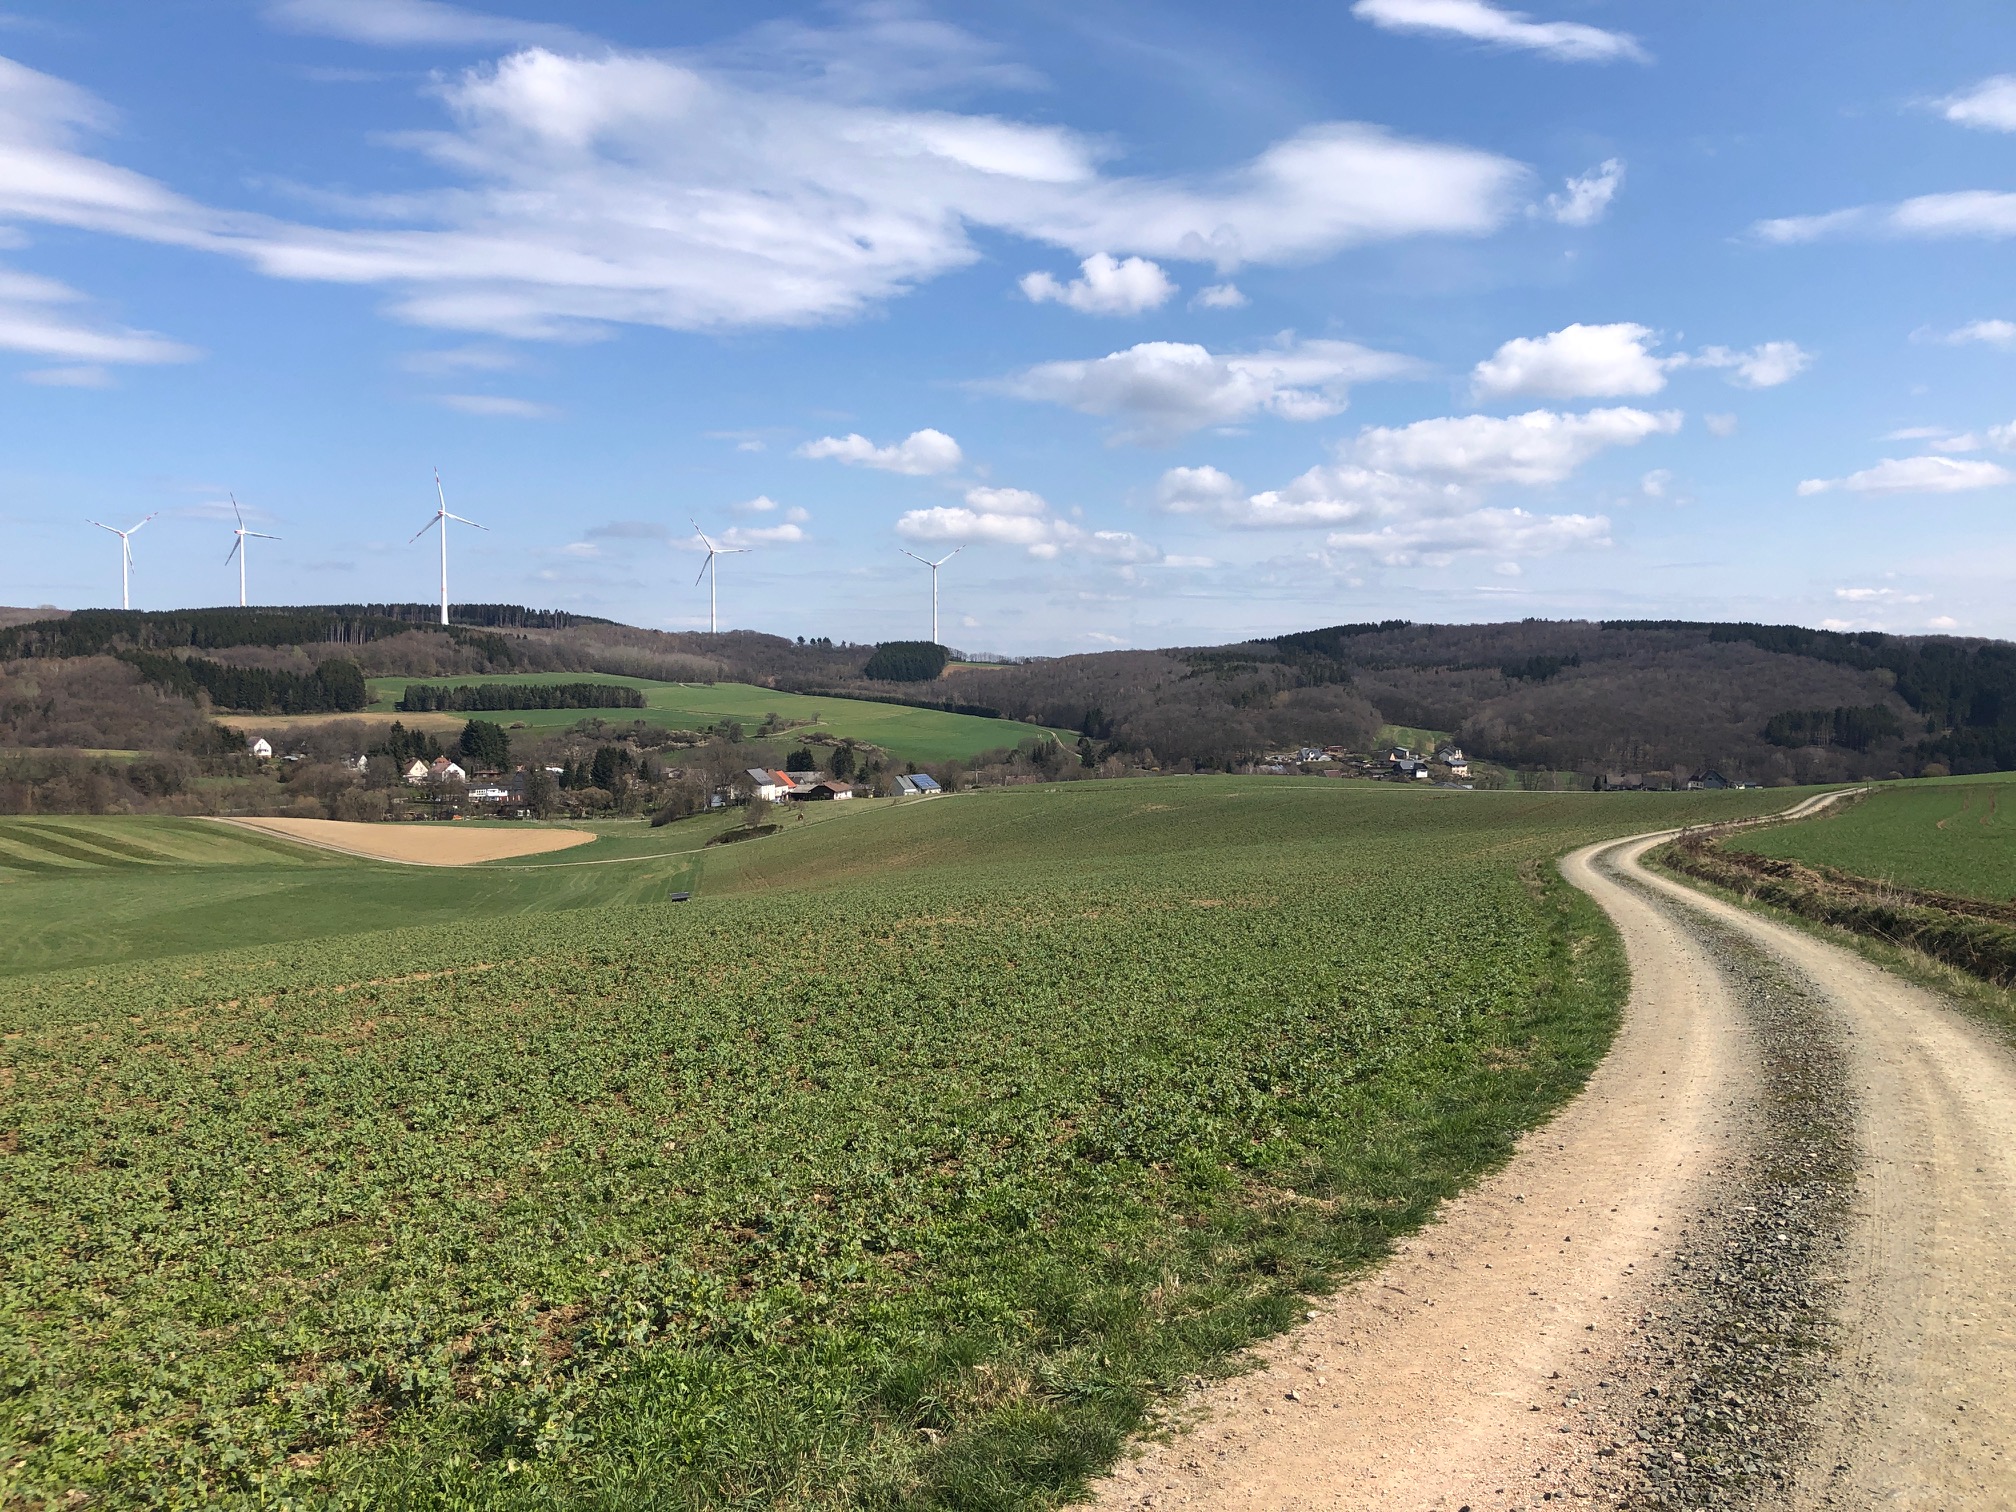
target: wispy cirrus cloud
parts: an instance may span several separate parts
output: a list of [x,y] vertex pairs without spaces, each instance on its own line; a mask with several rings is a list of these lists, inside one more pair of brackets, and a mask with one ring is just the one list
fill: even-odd
[[1351,14],[1385,30],[1453,36],[1506,49],[1535,52],[1559,61],[1604,63],[1622,60],[1650,62],[1649,55],[1633,36],[1577,22],[1537,21],[1520,12],[1505,9],[1482,0],[1357,0]]
[[[210,207],[82,150],[112,117],[96,98],[60,79],[0,60],[0,214],[204,250],[240,259],[269,277],[383,288],[397,317],[427,327],[533,339],[573,339],[622,323],[692,330],[809,324],[850,318],[976,259],[975,230],[1004,233],[1078,254],[1203,262],[1218,268],[1307,261],[1366,244],[1422,236],[1484,236],[1504,225],[1518,206],[1530,171],[1496,152],[1403,137],[1375,126],[1341,120],[1311,124],[1233,168],[1134,176],[1110,170],[1111,144],[1053,124],[914,106],[897,97],[864,98],[825,75],[809,84],[803,71],[803,28],[733,62],[628,51],[419,0],[291,0],[271,13],[281,20],[370,41],[510,46],[508,55],[441,74],[426,86],[440,124],[381,139],[435,168],[448,182],[395,195],[323,196],[332,225]],[[941,24],[917,43],[925,50],[963,34]]]
[[1793,216],[1758,221],[1751,229],[1766,244],[1791,245],[1844,236],[1915,240],[1929,240],[1974,237],[1999,240],[2016,235],[2016,192],[1989,190],[1966,190],[1922,195],[1887,205],[1856,206],[1817,214]]
[[1943,455],[1883,459],[1870,468],[1839,478],[1802,480],[1796,492],[1803,497],[1834,491],[1881,496],[1908,494],[1951,494],[2001,486],[2012,481],[2012,474],[2003,466],[1984,460],[1965,460]]
[[548,420],[558,418],[561,412],[554,406],[516,397],[479,394],[450,393],[431,396],[437,404],[462,414],[479,417],[525,420]]
[[187,362],[201,355],[196,349],[154,333],[119,326],[94,317],[87,296],[59,281],[0,267],[0,349],[40,357],[66,360],[66,367],[43,369],[34,381],[73,386],[103,386],[107,365],[148,365]]

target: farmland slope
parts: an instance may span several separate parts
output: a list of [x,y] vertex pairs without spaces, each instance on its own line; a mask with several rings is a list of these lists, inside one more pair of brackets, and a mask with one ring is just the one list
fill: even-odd
[[1745,835],[1740,843],[1746,851],[1821,865],[1908,887],[2001,901],[2016,899],[2016,783],[1990,777],[1881,788],[1859,803],[1815,819]]
[[[540,912],[638,867],[513,864],[430,875],[324,857],[298,867],[292,906],[395,914],[401,897],[463,906],[451,923],[191,955],[175,929],[158,927],[159,959],[14,977],[0,1011],[0,1064],[12,1119],[0,1185],[0,1304],[16,1342],[0,1417],[10,1497],[122,1506],[269,1502],[284,1492],[361,1505],[1040,1505],[1078,1488],[1171,1385],[1285,1323],[1343,1270],[1377,1257],[1579,1085],[1608,1040],[1621,966],[1581,903],[1541,882],[1540,863],[1569,845],[1654,823],[1760,810],[1772,795],[1580,796],[1433,794],[1260,779],[1035,787],[877,810],[703,857],[699,899]],[[120,907],[139,871],[55,879],[73,908]],[[0,888],[0,921],[44,881]]]

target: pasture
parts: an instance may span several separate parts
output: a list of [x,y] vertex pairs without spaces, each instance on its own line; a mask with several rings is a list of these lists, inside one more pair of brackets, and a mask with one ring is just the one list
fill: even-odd
[[1796,859],[1910,887],[2001,901],[2016,899],[2016,783],[2002,776],[1885,786],[1847,807],[1825,811],[1819,817],[1742,836],[1735,844],[1758,854]]
[[[645,695],[645,709],[497,711],[474,716],[534,728],[564,728],[588,716],[626,723],[641,717],[676,728],[699,728],[730,720],[741,722],[751,738],[767,714],[808,723],[784,735],[818,733],[872,743],[907,761],[928,762],[962,759],[986,749],[1012,745],[1042,730],[1038,726],[886,703],[788,693],[743,683],[685,684],[603,674],[549,673],[425,678],[374,678],[367,683],[374,700],[365,713],[374,719],[445,720],[459,730],[469,714],[400,716],[395,704],[412,683],[459,686],[487,683],[610,683],[635,688]],[[1058,732],[1070,744],[1077,732]]]
[[[0,943],[26,928],[47,971],[15,970],[0,1006],[0,1078],[10,1101],[0,1207],[9,1390],[0,1396],[0,1500],[121,1507],[194,1505],[1001,1507],[1052,1505],[1107,1459],[1163,1392],[1295,1316],[1300,1297],[1380,1253],[1578,1085],[1609,1036],[1623,967],[1591,907],[1547,878],[1546,860],[1585,839],[1782,807],[1786,794],[1566,795],[1427,792],[1282,779],[1168,779],[1019,788],[912,803],[844,805],[768,840],[705,850],[703,829],[611,830],[578,851],[451,871],[393,867],[292,848],[163,866],[114,847],[160,852],[169,821],[104,821],[106,863],[0,885]],[[94,924],[125,917],[124,961],[81,966]]]

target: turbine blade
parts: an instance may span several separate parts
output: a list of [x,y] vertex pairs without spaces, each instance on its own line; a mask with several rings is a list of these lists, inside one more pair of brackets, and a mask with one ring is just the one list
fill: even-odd
[[99,528],[120,536],[123,540],[126,533],[109,526],[96,521],[87,519],[87,522]]
[[284,539],[273,535],[249,531],[243,532],[247,536],[264,539],[275,540]]
[[227,556],[224,560],[226,565],[236,556],[242,545],[242,539],[237,539]]
[[442,515],[437,514],[408,541],[410,545],[437,525],[444,519]]
[[935,567],[941,567],[959,553],[963,548],[963,543],[936,563],[932,564]]
[[446,513],[445,518],[469,525],[475,528],[487,530],[489,528],[472,520],[450,513]]
[[714,553],[710,551],[695,579],[695,587],[705,577],[712,563]]
[[243,519],[242,512],[235,499],[235,492],[229,496],[239,526],[243,527]]
[[136,532],[147,523],[157,516],[159,511],[149,514],[123,534],[129,535]]

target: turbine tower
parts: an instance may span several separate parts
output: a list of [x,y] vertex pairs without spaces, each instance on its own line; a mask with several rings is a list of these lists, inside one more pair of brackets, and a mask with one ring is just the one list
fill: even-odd
[[467,524],[487,532],[487,527],[447,511],[445,503],[445,492],[436,468],[438,509],[428,523],[409,540],[410,545],[431,529],[440,527],[440,567],[441,601],[440,624],[446,626],[449,622],[449,610],[447,525],[450,521]]
[[694,520],[696,534],[706,547],[707,555],[700,573],[695,579],[696,587],[702,576],[708,578],[710,594],[710,634],[718,633],[717,599],[715,569],[717,557],[730,554],[746,554],[749,548],[730,548],[716,547]]
[[125,531],[91,520],[86,522],[120,537],[122,545],[122,609],[130,609],[130,574],[132,559],[129,538],[159,513],[156,511]]
[[934,563],[906,550],[901,553],[927,566],[931,571],[931,639],[933,644],[940,644],[939,625],[938,569],[963,549],[963,544]]
[[233,494],[231,500],[238,524],[234,532],[234,545],[226,559],[227,566],[235,555],[240,565],[240,608],[247,606],[246,573],[246,555],[245,543],[248,538],[278,540],[282,538],[264,533],[251,531],[244,526],[242,512],[237,505]]

